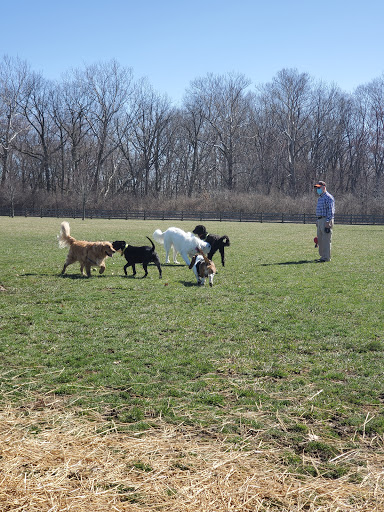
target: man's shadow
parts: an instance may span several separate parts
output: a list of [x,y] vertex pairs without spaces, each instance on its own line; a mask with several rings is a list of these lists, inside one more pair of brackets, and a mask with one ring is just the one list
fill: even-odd
[[306,260],[292,261],[282,262],[270,263],[266,263],[260,264],[260,266],[264,266],[287,265],[297,265],[315,263],[319,261],[315,259],[316,260]]

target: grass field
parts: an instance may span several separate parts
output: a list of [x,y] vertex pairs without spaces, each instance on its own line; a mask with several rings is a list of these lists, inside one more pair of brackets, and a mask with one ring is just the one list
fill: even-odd
[[[234,223],[206,223],[210,232],[229,235],[232,245],[226,249],[226,267],[221,267],[219,253],[214,256],[218,271],[213,288],[196,286],[194,275],[185,265],[163,265],[163,279],[159,279],[156,267],[150,265],[147,279],[139,265],[136,278],[123,276],[124,260],[119,254],[108,260],[104,276],[94,272],[89,280],[80,276],[78,263],[67,268],[67,276],[59,276],[68,251],[59,249],[56,238],[62,219],[0,218],[1,247],[0,304],[1,404],[21,411],[29,404],[60,397],[61,407],[86,421],[99,417],[99,428],[121,434],[141,435],[165,425],[198,430],[202,439],[219,438],[228,449],[253,454],[263,449],[275,452],[274,461],[281,471],[299,478],[339,480],[358,487],[367,484],[374,467],[367,454],[379,456],[382,471],[384,430],[384,319],[383,268],[384,226],[335,226],[332,263],[315,263],[318,254],[313,243],[314,225]],[[69,220],[73,237],[80,239],[124,239],[135,245],[143,245],[156,228],[164,230],[172,224],[162,221]],[[341,510],[373,510],[372,503],[384,504],[382,472],[370,490],[363,487],[359,504]],[[288,510],[288,505],[264,501],[257,510]],[[44,431],[47,425],[31,420],[27,430],[35,436]],[[337,510],[333,508],[299,508],[297,501],[291,510]],[[177,225],[189,232],[196,224],[180,221]],[[162,246],[156,246],[163,264],[165,254]]]

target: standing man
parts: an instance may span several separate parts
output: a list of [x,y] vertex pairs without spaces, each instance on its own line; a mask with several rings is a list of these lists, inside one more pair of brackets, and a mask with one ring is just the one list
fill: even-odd
[[323,181],[318,181],[314,186],[316,192],[318,196],[318,200],[316,209],[317,223],[317,233],[320,260],[317,260],[321,262],[331,261],[331,249],[332,231],[334,223],[335,201],[333,196],[326,191],[326,183]]

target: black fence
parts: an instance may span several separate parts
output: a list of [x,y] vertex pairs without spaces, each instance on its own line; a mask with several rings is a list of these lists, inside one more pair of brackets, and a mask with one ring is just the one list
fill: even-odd
[[[18,216],[31,217],[40,217],[84,219],[123,219],[127,220],[131,219],[142,220],[160,220],[179,221],[190,220],[202,222],[212,221],[239,222],[250,222],[291,223],[305,223],[312,224],[316,222],[316,215],[304,213],[299,214],[275,213],[218,212],[176,211],[132,210],[110,210],[88,209],[85,211],[81,209],[56,209],[42,208],[38,209],[26,208],[18,208],[0,207],[0,216],[5,216],[14,217]],[[384,225],[384,215],[361,215],[355,214],[341,215],[335,215],[335,223],[339,224],[362,225]]]

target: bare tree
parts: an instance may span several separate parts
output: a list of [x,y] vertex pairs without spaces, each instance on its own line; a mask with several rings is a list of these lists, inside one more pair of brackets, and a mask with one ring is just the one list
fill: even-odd
[[262,193],[270,194],[274,188],[278,188],[283,181],[281,165],[281,152],[279,148],[279,138],[277,134],[273,116],[269,115],[269,101],[265,105],[266,95],[254,96],[253,105],[250,114],[251,118],[249,130],[248,169],[248,190],[255,190]]
[[53,115],[61,141],[61,163],[60,189],[62,197],[69,195],[76,197],[80,196],[84,208],[90,191],[92,187],[93,155],[93,139],[87,117],[90,107],[90,101],[84,93],[83,87],[73,77],[68,76],[57,91],[53,106]]
[[208,112],[205,97],[201,95],[199,86],[195,87],[193,82],[191,87],[188,91],[184,99],[184,106],[180,113],[180,129],[179,133],[180,159],[180,166],[183,170],[183,176],[185,180],[185,192],[190,198],[195,190],[200,191],[203,187],[209,188],[213,186],[209,159],[214,149],[214,145],[216,140],[216,136],[210,128],[208,120]]
[[155,193],[159,192],[161,188],[162,172],[161,174],[162,160],[169,140],[164,136],[166,127],[169,123],[172,116],[169,99],[154,92],[151,86],[144,80],[139,83],[132,101],[132,130],[130,142],[134,150],[139,157],[140,173],[143,178],[143,187],[142,192],[145,196],[149,193],[151,184]]
[[313,103],[313,112],[309,121],[310,145],[308,153],[308,165],[306,168],[306,173],[305,180],[308,185],[308,190],[312,187],[311,180],[320,178],[327,180],[328,176],[333,179],[334,188],[337,176],[343,163],[345,148],[343,125],[342,121],[345,117],[346,113],[345,106],[347,102],[347,97],[335,86],[327,86],[321,83],[312,91]]
[[209,136],[216,154],[214,165],[219,166],[223,185],[230,190],[234,189],[240,168],[242,154],[241,147],[248,118],[249,102],[245,91],[251,83],[244,75],[231,73],[222,76],[216,76],[209,74],[204,78],[198,79],[192,82],[191,89],[195,97],[200,97],[201,108],[213,134]]
[[55,84],[44,79],[40,74],[31,73],[24,85],[22,96],[19,101],[19,108],[28,124],[29,130],[24,136],[23,140],[18,149],[23,154],[39,163],[39,168],[38,173],[35,177],[34,189],[40,188],[45,190],[50,193],[54,184],[51,166],[52,156],[59,148],[60,143],[56,136],[56,128],[52,119],[52,103]]
[[[29,67],[25,62],[5,56],[0,64],[0,151],[1,173],[1,184],[3,187],[8,175],[10,163],[10,158],[15,145],[16,140],[21,132],[26,129],[26,123],[19,110],[19,103],[23,88],[29,74]],[[14,189],[16,176],[9,180],[9,185]]]
[[271,82],[261,88],[261,94],[268,96],[264,103],[269,104],[270,115],[273,117],[280,135],[286,141],[286,155],[285,166],[287,174],[290,193],[296,195],[298,192],[297,182],[300,163],[300,158],[304,158],[310,139],[308,132],[308,123],[313,113],[313,106],[311,92],[311,79],[307,73],[300,73],[295,69],[282,69]]
[[115,60],[105,64],[101,63],[86,67],[85,71],[76,73],[76,81],[83,90],[83,95],[89,99],[89,106],[85,115],[95,142],[95,148],[93,182],[93,190],[98,191],[103,180],[108,180],[108,170],[104,165],[117,146],[117,138],[114,132],[115,120],[125,108],[127,102],[132,91],[132,84],[133,78],[131,69],[121,68]]
[[368,143],[366,148],[370,170],[373,176],[372,185],[372,192],[375,196],[383,183],[384,173],[384,75],[376,79],[364,86],[360,86],[356,92],[356,101],[358,102],[360,113],[364,112],[364,119],[367,132]]

